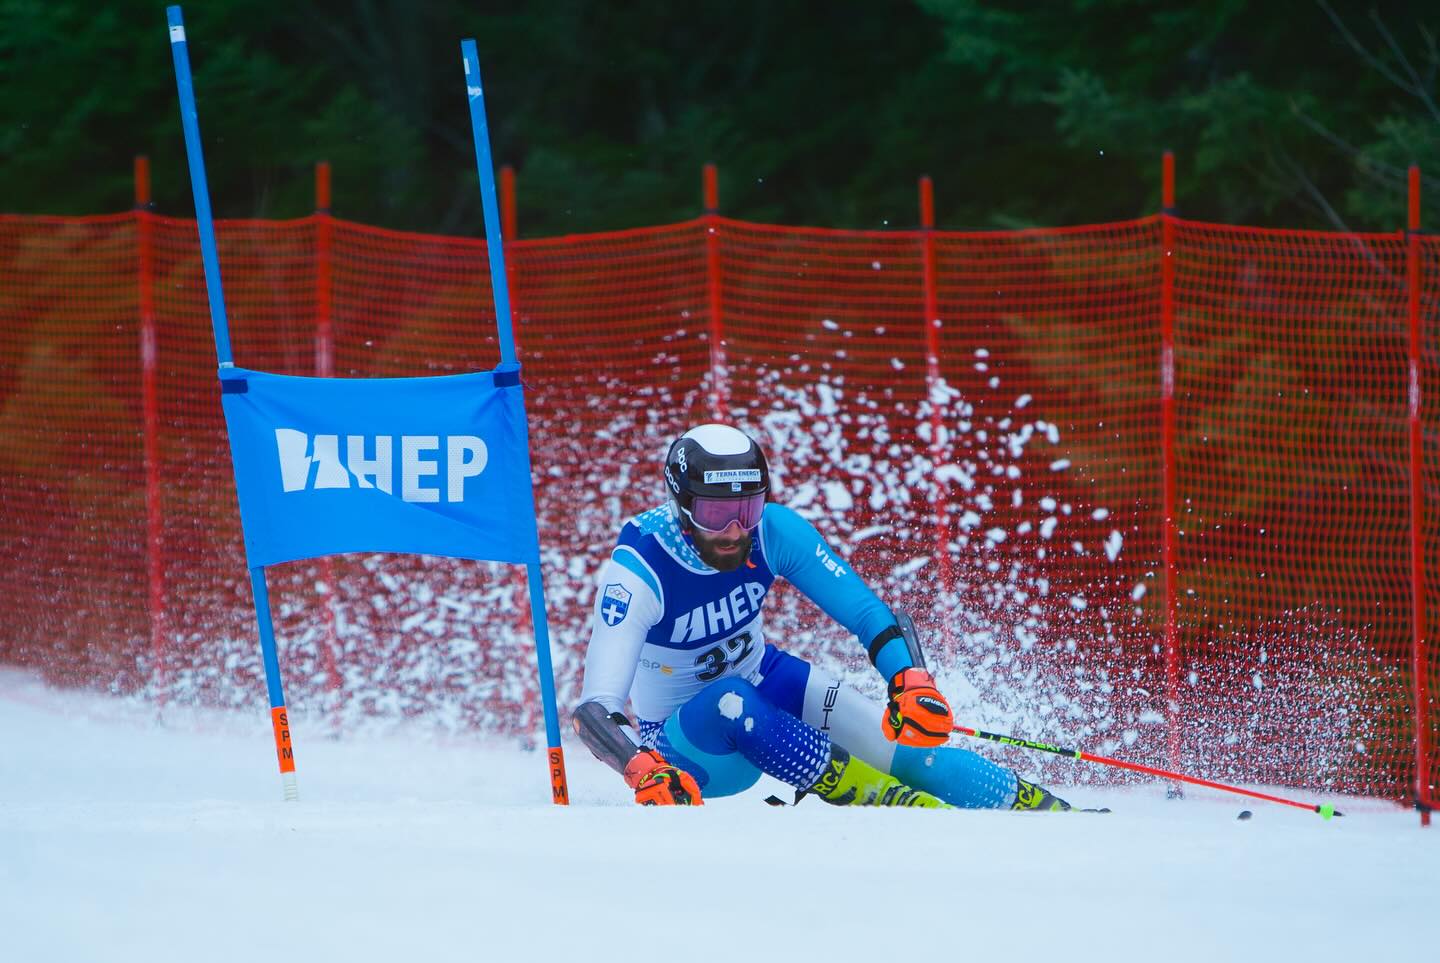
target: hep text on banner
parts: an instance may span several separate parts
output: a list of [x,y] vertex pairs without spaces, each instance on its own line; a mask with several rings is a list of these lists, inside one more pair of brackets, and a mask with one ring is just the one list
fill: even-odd
[[248,561],[252,567],[330,554],[373,551],[429,554],[519,563],[539,558],[529,470],[527,429],[516,365],[503,365],[495,371],[441,377],[360,379],[293,377],[235,368],[221,370],[222,401],[230,439]]

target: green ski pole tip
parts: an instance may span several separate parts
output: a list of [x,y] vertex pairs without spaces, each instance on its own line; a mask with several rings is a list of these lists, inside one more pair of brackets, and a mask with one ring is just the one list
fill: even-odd
[[1335,807],[1331,804],[1322,804],[1317,807],[1317,811],[1323,819],[1328,820],[1332,818],[1335,814]]

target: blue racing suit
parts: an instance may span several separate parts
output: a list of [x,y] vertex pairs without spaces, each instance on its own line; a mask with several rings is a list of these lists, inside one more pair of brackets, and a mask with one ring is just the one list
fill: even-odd
[[[637,717],[639,743],[657,749],[671,764],[691,772],[706,797],[727,796],[753,786],[762,771],[802,789],[810,788],[829,762],[831,741],[905,783],[963,807],[1008,807],[1015,795],[1015,775],[970,751],[952,747],[922,749],[893,744],[881,733],[882,706],[766,640],[762,608],[776,577],[783,577],[867,647],[895,626],[895,616],[810,524],[788,507],[767,503],[746,561],[733,572],[719,572],[704,563],[666,504],[629,519],[599,577],[581,703],[598,702],[608,713],[623,713],[627,697]],[[906,642],[897,634],[872,654],[877,668],[886,679],[913,664]]]

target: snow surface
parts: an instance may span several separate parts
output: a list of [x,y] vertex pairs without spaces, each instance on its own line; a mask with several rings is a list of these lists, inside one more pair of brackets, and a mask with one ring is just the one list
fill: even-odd
[[1372,800],[1337,800],[1351,815],[1328,822],[1298,810],[1196,789],[1184,802],[1166,802],[1160,788],[1071,791],[1072,801],[1113,806],[1110,816],[836,809],[811,800],[783,810],[761,803],[777,782],[693,810],[636,808],[620,781],[575,745],[566,752],[574,806],[551,806],[543,754],[508,744],[435,737],[428,730],[330,734],[324,718],[293,719],[301,802],[283,803],[267,718],[178,708],[163,712],[137,701],[48,689],[29,674],[0,669],[0,958],[9,961],[294,961],[711,960],[1266,960],[1432,959],[1440,827],[1420,830],[1415,814]]

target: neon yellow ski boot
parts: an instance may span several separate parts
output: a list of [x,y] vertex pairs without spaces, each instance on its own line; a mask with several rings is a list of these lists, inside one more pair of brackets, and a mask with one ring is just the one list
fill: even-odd
[[1041,787],[1017,777],[1017,786],[1016,799],[1011,808],[1015,810],[1042,811],[1070,811],[1073,806]]
[[832,805],[932,808],[954,808],[931,794],[909,787],[888,774],[881,772],[836,744],[832,744],[830,762],[826,770],[808,791]]

